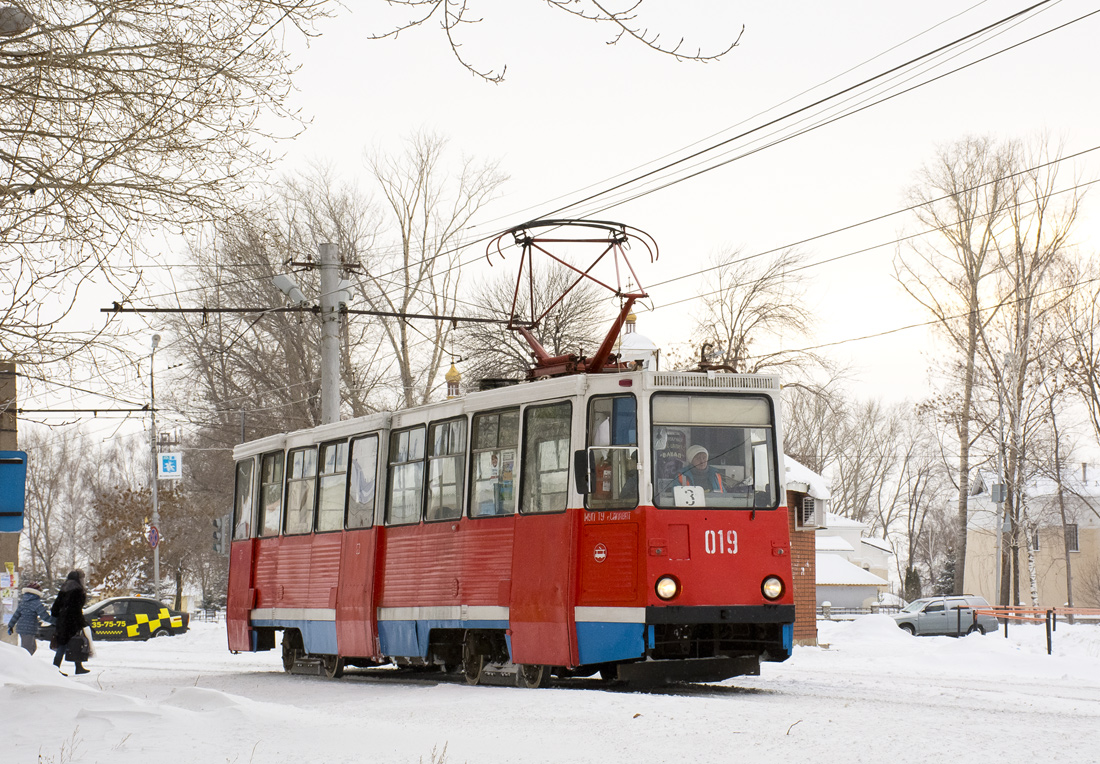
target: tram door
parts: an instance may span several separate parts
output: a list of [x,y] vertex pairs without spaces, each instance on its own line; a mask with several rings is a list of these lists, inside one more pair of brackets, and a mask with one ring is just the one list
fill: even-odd
[[339,653],[344,656],[373,657],[377,655],[376,625],[375,576],[379,533],[381,529],[374,527],[379,441],[377,434],[352,440],[349,448],[346,525],[348,530],[344,533],[336,607],[337,639]]
[[573,592],[575,512],[568,512],[572,403],[565,402],[529,407],[523,412],[522,459],[519,514],[516,520],[512,567],[513,574],[510,601],[511,644],[513,661],[517,663],[569,666],[577,665]]
[[251,639],[250,616],[254,604],[253,571],[256,541],[250,538],[255,511],[256,461],[251,458],[239,462],[236,467],[235,488],[227,602],[227,621],[229,649],[240,651],[252,651]]

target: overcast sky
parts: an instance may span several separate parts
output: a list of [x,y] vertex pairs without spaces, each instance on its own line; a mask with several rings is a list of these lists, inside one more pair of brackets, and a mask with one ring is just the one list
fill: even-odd
[[[456,61],[437,25],[411,30],[395,40],[369,41],[369,33],[386,28],[382,0],[359,0],[323,25],[309,46],[293,43],[300,69],[295,104],[311,122],[303,134],[276,147],[284,158],[272,169],[271,181],[316,161],[335,163],[348,178],[366,179],[365,151],[399,151],[402,138],[422,128],[447,136],[454,152],[499,161],[510,179],[468,234],[471,240],[549,213],[616,220],[652,233],[661,248],[658,264],[634,260],[656,312],[640,312],[639,330],[664,347],[689,338],[693,297],[708,287],[706,276],[669,280],[703,268],[711,254],[739,246],[747,256],[799,244],[809,262],[807,303],[820,319],[813,339],[788,338],[787,347],[822,345],[836,362],[850,365],[853,391],[857,396],[917,400],[929,392],[926,370],[936,347],[925,329],[852,340],[928,320],[892,281],[895,238],[919,230],[909,215],[896,215],[831,236],[829,232],[902,209],[916,170],[942,145],[975,133],[1026,139],[1047,130],[1071,154],[1100,146],[1096,39],[1100,32],[1099,14],[952,74],[948,72],[1096,10],[1083,0],[1056,1],[935,60],[936,67],[886,80],[876,94],[896,96],[874,106],[865,93],[843,105],[866,104],[866,109],[793,138],[793,133],[822,121],[816,108],[740,139],[735,137],[938,48],[1030,6],[1028,2],[803,2],[738,3],[727,0],[644,0],[645,23],[669,40],[685,37],[685,49],[715,50],[744,31],[739,46],[717,63],[680,62],[627,41],[608,47],[611,30],[578,21],[535,0],[470,0],[473,11],[484,19],[458,37],[473,66],[508,71],[498,86],[476,79]],[[555,212],[560,207],[724,140],[730,143],[650,183],[631,187],[627,197],[674,179],[681,182],[606,209],[590,204]],[[1100,149],[1064,165],[1060,186],[1100,179]],[[1089,198],[1075,238],[1082,251],[1095,253],[1100,236],[1096,201]],[[475,281],[484,270],[484,244],[465,251],[463,277]],[[147,386],[148,335],[135,343],[135,386]],[[105,419],[87,426],[109,437],[131,428]],[[95,298],[88,317],[97,326],[112,294]],[[47,401],[27,383],[24,406],[38,407]],[[736,160],[683,181],[682,177],[732,159]],[[944,77],[907,93],[898,92],[940,75]],[[828,118],[842,113],[832,100]]]
[[[426,126],[449,138],[454,150],[499,161],[510,179],[470,237],[515,225],[655,167],[744,132],[915,58],[1031,5],[1026,2],[926,3],[645,1],[646,21],[692,47],[712,49],[745,29],[739,46],[717,63],[679,62],[626,41],[608,47],[610,31],[580,22],[535,1],[474,0],[470,7],[485,20],[463,32],[463,53],[480,69],[507,67],[506,81],[496,86],[477,80],[457,63],[436,27],[413,30],[390,42],[365,39],[385,23],[368,13],[381,4],[359,2],[322,28],[323,35],[301,52],[297,102],[312,122],[305,134],[284,146],[283,170],[317,159],[335,162],[351,176],[365,176],[364,150],[395,150],[401,137]],[[1044,131],[1065,140],[1067,154],[1100,145],[1096,88],[1100,64],[1092,43],[1100,31],[1098,15],[863,111],[654,193],[603,211],[588,205],[566,211],[629,223],[654,235],[661,249],[660,263],[639,272],[646,287],[705,266],[711,253],[735,246],[750,254],[781,247],[902,208],[915,171],[939,146],[975,133],[1022,139]],[[926,320],[891,278],[896,236],[916,230],[912,217],[901,215],[798,246],[812,263],[883,245],[807,271],[811,306],[820,318],[815,343],[838,342]],[[839,345],[828,352],[852,366],[858,393],[895,399],[922,395],[930,345],[924,330]],[[1090,3],[1062,0],[938,59],[931,72],[886,82],[881,94],[892,94],[1091,12]],[[686,337],[688,304],[659,308],[698,293],[708,283],[702,276],[650,288],[657,313],[640,317],[639,329],[663,346]],[[1098,177],[1097,151],[1064,168],[1065,185]],[[1094,252],[1097,222],[1090,204],[1077,241]],[[817,122],[783,121],[774,140]],[[771,130],[731,143],[729,148],[760,148],[751,141]],[[485,247],[473,246],[463,258],[474,261]],[[679,17],[661,17],[668,8],[682,9]]]

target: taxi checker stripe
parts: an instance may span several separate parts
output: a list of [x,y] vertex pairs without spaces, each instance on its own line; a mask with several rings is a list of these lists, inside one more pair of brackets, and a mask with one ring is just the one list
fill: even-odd
[[138,636],[141,625],[146,624],[148,632],[150,635],[160,627],[162,620],[167,619],[171,622],[171,618],[167,608],[161,608],[156,619],[150,620],[147,614],[136,614],[135,619],[136,623],[127,627],[127,636],[134,637]]

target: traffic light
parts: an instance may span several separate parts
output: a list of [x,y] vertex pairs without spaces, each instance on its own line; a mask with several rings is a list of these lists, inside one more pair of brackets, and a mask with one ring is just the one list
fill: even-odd
[[214,528],[213,535],[213,547],[214,551],[220,554],[226,554],[228,551],[228,540],[226,534],[227,517],[223,516],[213,518],[213,524]]

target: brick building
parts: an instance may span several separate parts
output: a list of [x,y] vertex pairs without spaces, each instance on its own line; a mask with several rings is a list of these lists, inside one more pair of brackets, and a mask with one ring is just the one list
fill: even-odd
[[794,639],[796,645],[817,645],[816,615],[817,611],[816,590],[816,531],[825,526],[829,493],[823,478],[789,457],[784,455],[786,478],[786,494],[791,544],[792,582],[796,612]]

